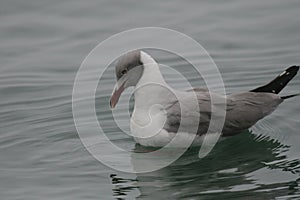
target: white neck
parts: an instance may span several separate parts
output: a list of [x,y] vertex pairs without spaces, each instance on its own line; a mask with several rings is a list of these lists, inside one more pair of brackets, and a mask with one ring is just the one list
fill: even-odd
[[[160,71],[159,66],[151,56],[142,51],[141,51],[140,55],[140,59],[143,64],[143,73],[139,81],[136,86],[134,96],[135,94],[135,100],[134,109],[131,118],[130,124],[131,132],[135,139],[140,143],[147,144],[148,138],[160,133],[165,123],[166,115],[164,109],[164,105],[166,105],[166,100],[167,102],[170,98],[166,95],[170,95],[171,90],[165,81]],[[150,138],[150,142],[152,141]]]
[[166,92],[166,90],[170,90],[169,86],[168,86],[163,77],[160,71],[159,66],[153,58],[145,52],[141,51],[141,58],[140,58],[144,68],[143,73],[139,81],[136,86],[135,97],[135,108],[138,108],[147,107],[156,103],[160,103],[160,100],[164,99],[163,97]]
[[140,58],[142,63],[143,63],[144,69],[143,74],[140,80],[136,86],[148,83],[146,84],[155,83],[165,85],[167,85],[160,71],[159,66],[155,60],[148,54],[142,51],[140,55],[142,57]]

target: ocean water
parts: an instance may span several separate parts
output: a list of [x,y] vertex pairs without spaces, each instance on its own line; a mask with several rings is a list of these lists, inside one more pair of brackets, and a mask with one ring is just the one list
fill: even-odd
[[[288,99],[273,113],[246,132],[219,142],[207,157],[195,160],[198,149],[191,149],[172,165],[154,172],[142,174],[130,174],[117,171],[100,163],[85,149],[79,138],[74,123],[72,111],[72,90],[77,71],[85,58],[96,45],[112,35],[132,28],[143,27],[161,27],[173,29],[188,35],[200,43],[208,52],[220,70],[224,81],[227,93],[250,90],[269,81],[287,67],[295,64],[300,66],[300,11],[300,2],[296,0],[252,1],[230,0],[225,2],[207,1],[124,1],[34,0],[5,0],[0,3],[0,178],[0,199],[10,200],[23,199],[29,200],[40,199],[213,199],[300,199],[300,122],[300,109],[299,98]],[[99,121],[108,122],[111,113],[108,108],[108,102],[115,80],[111,67],[96,94],[96,107]],[[131,151],[142,149],[116,127],[108,123],[105,128],[113,134],[107,136],[119,146]],[[161,63],[179,68],[186,66],[174,56],[153,52],[153,57]],[[285,89],[282,94],[300,93],[300,79],[299,74]],[[166,73],[166,78],[173,87],[184,87],[176,77]],[[203,82],[197,80],[187,68],[186,72],[193,82],[201,87]],[[120,120],[125,128],[129,126],[125,115],[119,115]],[[194,56],[192,51],[187,53]]]

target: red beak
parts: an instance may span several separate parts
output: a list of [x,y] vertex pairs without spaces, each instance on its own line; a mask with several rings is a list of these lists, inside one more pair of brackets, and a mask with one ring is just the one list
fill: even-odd
[[117,84],[114,90],[110,99],[110,104],[111,108],[114,108],[118,102],[121,95],[125,88],[124,87],[125,81],[118,89]]

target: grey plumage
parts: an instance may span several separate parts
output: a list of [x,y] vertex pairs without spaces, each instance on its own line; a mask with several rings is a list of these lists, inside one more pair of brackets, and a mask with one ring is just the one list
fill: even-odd
[[[273,112],[283,100],[277,95],[269,93],[262,93],[246,92],[230,95],[226,97],[222,97],[216,94],[203,90],[196,89],[195,91],[197,95],[200,112],[198,113],[197,109],[190,107],[189,99],[181,100],[180,104],[176,101],[166,107],[167,115],[167,120],[164,129],[170,132],[177,132],[180,125],[185,132],[193,133],[193,127],[198,126],[197,134],[200,135],[207,133],[210,120],[212,115],[211,108],[210,95],[218,96],[218,98],[226,98],[227,105],[226,108],[226,115],[224,127],[222,132],[223,136],[233,135],[241,132],[251,127],[259,120]],[[193,117],[198,115],[200,114],[200,120],[198,125],[194,124]],[[182,118],[192,120],[184,120],[184,124],[180,124]],[[213,128],[210,132],[215,133]],[[181,111],[180,105],[183,107]]]
[[[226,116],[224,126],[222,132],[223,137],[237,134],[248,129],[258,121],[271,113],[286,99],[297,96],[299,95],[297,94],[280,97],[278,94],[298,72],[299,68],[298,66],[291,66],[269,83],[248,92],[243,92],[230,95],[226,97],[222,97],[208,91],[207,89],[193,89],[186,92],[195,92],[197,96],[200,113],[192,113],[197,111],[197,109],[189,107],[189,100],[181,101],[181,105],[186,103],[187,109],[181,111],[181,109],[178,102],[173,102],[171,106],[167,107],[167,120],[164,128],[171,132],[178,132],[179,125],[184,131],[192,133],[191,127],[197,126],[197,124],[193,124],[193,120],[181,122],[181,118],[187,118],[190,116],[180,116],[183,115],[189,115],[194,116],[198,114],[200,115],[200,120],[198,127],[197,134],[202,135],[207,133],[212,113],[211,110],[210,95],[217,96],[220,98],[227,98],[223,101],[226,102]],[[214,134],[214,129],[209,130]]]
[[125,74],[132,69],[142,65],[141,61],[140,60],[140,51],[136,50],[137,51],[132,51],[119,58],[116,64],[115,73],[118,81],[124,74]]
[[[166,131],[176,133],[180,131],[193,134],[202,135],[208,133],[219,133],[219,125],[214,125],[209,128],[212,117],[221,117],[220,113],[226,113],[225,122],[222,131],[222,136],[228,136],[237,134],[251,127],[258,121],[271,113],[286,99],[296,96],[295,94],[281,97],[279,93],[299,71],[299,66],[291,66],[273,80],[267,84],[252,90],[248,92],[244,92],[223,96],[210,92],[206,89],[202,88],[194,89],[183,92],[178,91],[174,91],[179,99],[175,98],[167,93],[163,92],[158,92],[151,94],[151,101],[161,103],[166,112],[166,121],[163,127]],[[117,63],[116,68],[117,86],[124,84],[124,88],[136,85],[144,73],[144,63],[140,60],[141,55],[141,51],[133,51],[122,56]],[[216,99],[221,98],[226,105],[221,106],[216,104],[211,105],[211,98]],[[195,95],[190,95],[193,91],[197,98],[196,105],[193,104]],[[217,107],[217,111],[211,109]],[[151,107],[151,104],[145,107]],[[152,92],[155,92],[154,87]]]

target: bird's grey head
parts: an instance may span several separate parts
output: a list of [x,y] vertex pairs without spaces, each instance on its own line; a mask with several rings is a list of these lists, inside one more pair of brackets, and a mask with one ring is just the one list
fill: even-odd
[[115,69],[115,73],[117,80],[115,87],[110,100],[110,104],[112,108],[114,108],[118,101],[122,92],[127,88],[131,86],[136,86],[136,85],[140,79],[143,73],[143,64],[141,61],[141,51],[137,50],[136,50],[125,54],[119,58],[116,64]]

